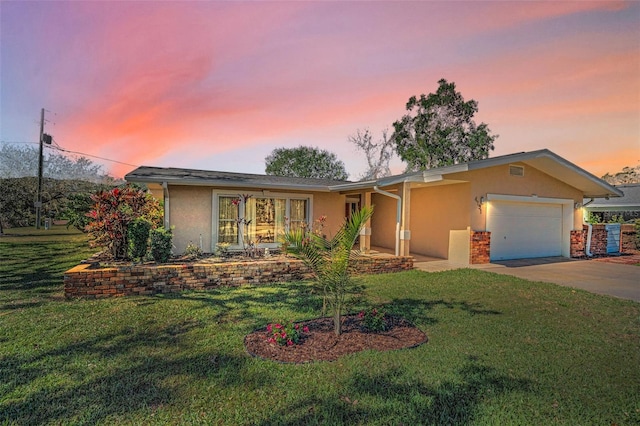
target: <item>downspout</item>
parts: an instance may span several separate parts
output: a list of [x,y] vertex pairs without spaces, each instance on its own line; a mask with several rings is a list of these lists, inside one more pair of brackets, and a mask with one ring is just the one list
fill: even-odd
[[379,189],[378,186],[374,186],[373,190],[377,193],[396,199],[397,203],[396,227],[395,240],[395,257],[400,255],[399,251],[400,245],[400,230],[401,218],[402,202],[401,197],[395,194]]
[[592,257],[593,255],[590,250],[591,246],[592,232],[592,224],[588,223],[587,222],[588,229],[586,245],[585,253],[588,257]]
[[[592,257],[593,255],[590,249],[591,249],[592,229],[592,225],[591,223],[587,223],[588,229],[586,245],[585,249],[585,253],[588,257]],[[594,198],[591,198],[589,201],[583,204],[583,208],[590,204],[594,202]]]
[[168,185],[166,181],[162,183],[163,192],[164,204],[164,226],[166,230],[170,230],[170,222],[169,211],[170,205],[169,194]]

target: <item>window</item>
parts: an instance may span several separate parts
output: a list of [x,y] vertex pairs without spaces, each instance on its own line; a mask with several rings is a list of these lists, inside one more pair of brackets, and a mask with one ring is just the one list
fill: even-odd
[[311,198],[292,198],[283,193],[268,197],[261,194],[248,197],[245,201],[238,194],[217,194],[217,216],[218,224],[213,226],[217,231],[217,237],[213,240],[218,243],[229,243],[233,246],[241,245],[241,239],[245,237],[245,241],[252,241],[260,244],[277,245],[279,238],[287,229],[299,229],[304,227],[309,221],[310,202]]
[[224,196],[220,196],[218,200],[218,243],[223,243],[238,244],[238,229],[239,201],[238,197]]

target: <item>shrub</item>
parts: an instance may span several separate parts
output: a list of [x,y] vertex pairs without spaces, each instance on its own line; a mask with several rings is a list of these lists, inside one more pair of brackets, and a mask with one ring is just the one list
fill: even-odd
[[288,322],[282,322],[272,323],[267,325],[267,341],[271,343],[275,343],[282,346],[291,346],[299,342],[303,331],[308,334],[309,328],[305,326],[301,328],[299,324],[295,324],[292,320]]
[[94,203],[93,208],[87,215],[92,219],[86,228],[92,238],[90,245],[94,247],[99,246],[107,248],[114,259],[126,259],[128,254],[128,235],[127,228],[136,218],[143,217],[149,219],[154,226],[160,226],[162,219],[162,213],[158,202],[150,194],[139,188],[128,184],[123,187],[118,187],[108,191],[100,191],[90,197]]
[[128,245],[128,256],[132,259],[142,259],[147,254],[149,237],[150,232],[152,225],[150,221],[144,218],[137,218],[127,227]]
[[151,255],[154,261],[161,263],[164,263],[168,261],[171,255],[172,245],[172,233],[171,229],[157,228],[150,231],[151,243]]
[[202,250],[199,246],[194,244],[190,241],[187,245],[185,250],[184,252],[184,256],[190,259],[196,259],[202,256],[203,255],[203,251]]
[[229,255],[229,251],[230,243],[222,242],[220,242],[216,244],[215,253],[215,255],[221,257],[228,257]]
[[379,332],[387,330],[386,318],[385,313],[374,308],[368,311],[361,311],[358,316],[362,321],[364,329],[371,332]]

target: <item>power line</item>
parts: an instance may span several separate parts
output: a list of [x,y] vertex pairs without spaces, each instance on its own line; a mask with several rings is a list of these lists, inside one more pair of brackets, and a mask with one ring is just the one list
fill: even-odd
[[[55,139],[52,140],[56,146],[47,145],[47,149],[48,148],[68,153],[86,156],[89,157],[111,162],[125,165],[135,167],[139,167],[139,165],[132,164],[102,157],[80,152],[68,150],[63,148],[59,145]],[[7,144],[31,144],[38,145],[38,142],[27,142],[21,141],[17,142],[9,141],[0,141],[0,143]]]

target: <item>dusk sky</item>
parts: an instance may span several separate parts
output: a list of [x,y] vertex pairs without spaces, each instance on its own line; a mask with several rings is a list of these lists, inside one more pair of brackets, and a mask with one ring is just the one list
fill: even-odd
[[[180,167],[264,174],[264,158],[276,147],[314,146],[335,152],[355,181],[364,170],[367,162],[346,139],[360,129],[369,128],[376,137],[404,114],[409,96],[434,92],[441,77],[454,82],[466,100],[475,99],[479,105],[476,123],[485,122],[498,137],[492,156],[547,148],[598,176],[640,163],[640,2],[521,2],[517,1],[399,2],[233,2],[199,1],[135,2],[0,1],[0,140],[4,142],[38,141],[40,108],[46,108],[49,121],[45,129],[62,148],[138,165]],[[94,160],[115,176],[121,177],[134,167]],[[403,164],[394,159],[393,172],[403,172]]]

